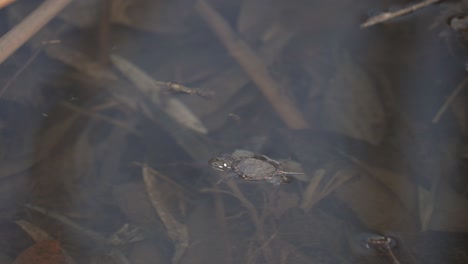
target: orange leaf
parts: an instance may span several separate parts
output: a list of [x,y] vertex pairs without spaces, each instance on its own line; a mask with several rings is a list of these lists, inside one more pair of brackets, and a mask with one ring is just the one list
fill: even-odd
[[37,243],[23,251],[16,259],[13,264],[67,264],[66,258],[61,249],[59,241],[55,240],[45,240]]

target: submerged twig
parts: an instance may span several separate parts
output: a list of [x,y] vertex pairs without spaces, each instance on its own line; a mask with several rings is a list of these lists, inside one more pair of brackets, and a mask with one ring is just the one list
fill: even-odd
[[48,46],[45,50],[48,56],[57,60],[73,68],[79,72],[91,77],[100,81],[114,81],[119,78],[110,70],[95,62],[85,54],[80,51],[72,49],[68,47],[61,45]]
[[434,212],[435,196],[435,191],[433,187],[430,191],[424,188],[419,186],[418,189],[419,211],[419,215],[420,221],[421,231],[427,231],[429,228],[430,223],[433,217]]
[[105,237],[98,233],[88,229],[82,227],[76,223],[65,216],[50,210],[48,210],[42,207],[31,204],[25,204],[24,207],[47,216],[48,217],[56,220],[75,230],[99,243],[106,244],[108,243],[108,241]]
[[[35,48],[35,50],[28,59],[8,80],[0,90],[0,97],[5,93],[18,78],[18,77],[22,75],[26,69],[30,66],[41,53],[43,51],[43,47],[50,44],[55,44],[61,40],[58,40],[52,41],[44,40],[41,45]],[[55,39],[58,35],[67,28],[68,28],[68,25],[64,25],[59,28],[59,29],[52,33],[52,35]]]
[[390,12],[384,12],[378,15],[374,16],[370,18],[365,22],[361,24],[361,28],[364,28],[372,26],[401,16],[408,14],[417,10],[442,1],[444,0],[426,0],[419,3],[414,4],[396,11]]
[[101,114],[91,111],[86,110],[80,107],[64,101],[63,101],[59,103],[59,104],[72,110],[73,111],[83,115],[85,115],[95,119],[104,121],[115,126],[120,128],[128,132],[129,133],[139,136],[140,134],[135,128],[122,121],[109,117],[105,115]]
[[255,83],[265,97],[275,110],[279,116],[288,127],[292,129],[301,129],[309,126],[302,114],[292,101],[281,95],[279,86],[270,75],[265,64],[253,50],[243,41],[237,36],[223,17],[219,14],[204,0],[198,0],[195,5],[196,10],[200,15],[208,24],[235,60],[240,64],[243,69]]
[[232,254],[232,249],[231,251],[232,246],[230,242],[229,236],[228,223],[227,225],[225,210],[223,201],[221,195],[218,193],[214,193],[215,214],[217,218],[221,233],[224,249],[225,256],[225,260],[224,263],[227,264],[231,264],[233,263]]
[[307,212],[311,210],[319,201],[323,199],[329,195],[339,187],[352,178],[352,175],[343,171],[339,171],[334,174],[331,179],[327,179],[327,183],[322,186],[324,178],[328,178],[325,170],[321,169],[316,171],[315,175],[312,178],[305,191],[303,195],[303,200],[300,206],[300,208]]
[[[255,207],[244,195],[240,190],[237,185],[237,184],[231,181],[227,183],[227,184],[237,199],[239,199],[244,206],[248,211],[251,218],[257,230],[256,231],[259,241],[264,242],[266,241],[266,238],[263,224],[259,215]],[[271,249],[266,243],[265,246],[260,248],[267,263],[271,263],[273,258]]]
[[65,7],[73,0],[48,0],[43,3],[20,23],[7,33],[0,38],[0,64],[2,63],[13,53],[52,19]]
[[25,220],[19,219],[21,220],[16,220],[15,223],[24,231],[36,242],[42,241],[45,240],[52,240],[54,239],[51,235],[41,228]]
[[432,120],[432,123],[436,124],[437,123],[438,123],[440,119],[443,114],[453,102],[461,91],[468,85],[468,77],[467,77],[457,86],[446,100]]
[[[258,238],[257,240],[265,243],[266,239],[265,232],[263,226],[262,220],[255,207],[244,195],[237,186],[237,184],[231,181],[227,183],[232,192],[229,192],[224,190],[209,188],[205,188],[200,191],[205,192],[212,192],[216,194],[225,194],[230,195],[238,199],[242,204],[248,211],[251,219],[257,230],[256,231]],[[269,262],[272,258],[272,253],[271,248],[267,245],[269,244],[265,244],[260,248],[263,254],[264,258]]]
[[20,67],[8,80],[5,84],[0,90],[0,98],[8,89],[18,78],[25,70],[26,69],[30,66],[33,61],[37,58],[41,51],[41,49],[37,49],[28,59],[25,63],[25,64]]

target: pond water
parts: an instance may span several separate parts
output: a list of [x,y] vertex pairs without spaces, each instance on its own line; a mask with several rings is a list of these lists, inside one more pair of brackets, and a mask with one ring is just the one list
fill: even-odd
[[[257,0],[97,1],[89,0],[72,2],[2,64],[0,74],[0,220],[0,263],[245,263],[467,263],[468,237],[468,173],[468,122],[466,64],[466,4],[453,1],[428,2],[428,6],[369,27],[360,26],[368,19],[383,12],[395,13],[416,3],[411,1],[349,1]],[[33,11],[44,10],[36,1],[19,1],[2,9],[0,27],[6,33]],[[52,6],[60,4],[60,0],[46,2]]]

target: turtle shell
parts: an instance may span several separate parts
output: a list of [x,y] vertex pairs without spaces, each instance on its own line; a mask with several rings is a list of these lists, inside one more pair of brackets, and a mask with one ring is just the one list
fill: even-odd
[[250,156],[241,156],[235,157],[225,154],[220,157],[213,158],[209,160],[209,164],[214,168],[222,171],[231,172],[238,176],[242,179],[250,181],[266,181],[278,185],[291,182],[293,178],[286,175],[289,172],[284,172],[281,164],[280,163],[265,156],[257,154]]
[[262,159],[254,157],[243,157],[245,158],[240,158],[234,163],[232,167],[237,174],[242,178],[248,180],[266,180],[270,178],[278,172],[278,166]]

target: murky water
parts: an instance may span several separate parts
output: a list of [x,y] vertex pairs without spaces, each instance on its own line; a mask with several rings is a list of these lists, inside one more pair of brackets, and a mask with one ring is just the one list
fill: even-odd
[[[415,3],[406,1],[315,1],[255,0],[233,1],[122,1],[75,1],[0,66],[0,165],[0,231],[2,235],[0,263],[157,263],[466,263],[468,219],[466,166],[467,153],[466,59],[464,17],[468,10],[463,3],[444,1],[364,29],[360,25],[370,17],[385,11],[395,12]],[[33,1],[20,1],[3,9],[1,26],[5,33],[39,5]],[[214,170],[207,161],[224,155],[235,158],[236,164],[223,171]],[[275,181],[285,172],[294,172],[292,181]]]

